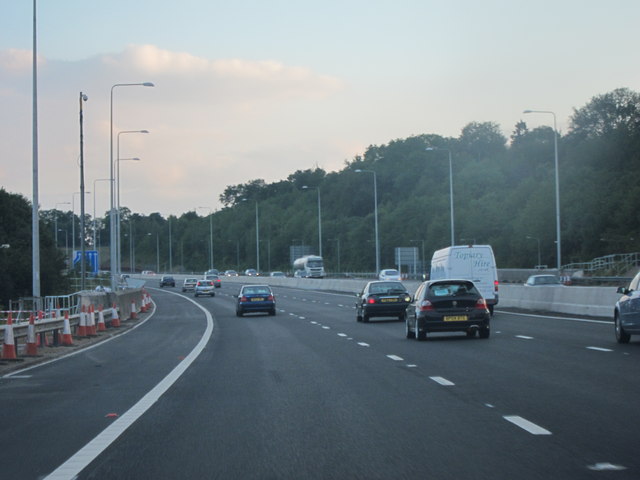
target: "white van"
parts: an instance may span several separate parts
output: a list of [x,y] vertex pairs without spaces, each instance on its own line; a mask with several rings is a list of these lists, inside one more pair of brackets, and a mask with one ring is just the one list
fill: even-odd
[[493,315],[494,305],[498,304],[498,279],[496,263],[491,245],[469,245],[467,246],[454,246],[441,249],[434,252],[431,262],[430,280],[445,279],[463,279],[472,281],[486,301],[490,311]]

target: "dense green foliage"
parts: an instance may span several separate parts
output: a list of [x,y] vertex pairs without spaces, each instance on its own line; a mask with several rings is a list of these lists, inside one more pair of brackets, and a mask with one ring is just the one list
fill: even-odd
[[[537,261],[537,247],[540,240],[542,265],[556,266],[554,131],[550,126],[529,130],[523,119],[515,125],[510,139],[505,138],[497,124],[472,122],[463,128],[458,138],[446,138],[428,133],[369,147],[363,154],[345,162],[343,170],[329,174],[320,169],[296,171],[285,180],[269,184],[259,179],[227,187],[219,198],[224,207],[210,216],[200,216],[194,211],[164,219],[158,212],[145,217],[122,209],[122,271],[128,270],[135,251],[135,270],[151,269],[200,272],[210,267],[209,257],[210,227],[213,231],[213,264],[218,269],[256,268],[256,205],[259,213],[260,270],[290,270],[289,246],[298,245],[318,246],[317,188],[321,197],[323,254],[328,271],[371,271],[375,270],[373,174],[356,169],[376,171],[382,268],[394,265],[394,247],[416,247],[429,260],[434,250],[450,244],[449,150],[452,156],[456,243],[491,243],[500,268],[532,267]],[[640,94],[626,89],[620,89],[595,97],[572,115],[569,131],[558,137],[563,264],[586,261],[602,255],[639,251],[640,227]],[[60,248],[70,233],[71,214],[57,211],[41,212],[44,229],[53,232],[54,217],[65,234],[57,239]],[[22,267],[20,275],[14,270],[11,276],[25,286],[29,255],[14,255],[13,244],[11,258]],[[20,223],[25,239],[15,247],[29,247],[27,207],[13,213],[25,217]],[[97,220],[99,246],[109,240],[107,216]],[[85,238],[92,245],[92,222],[88,216]],[[102,268],[108,269],[108,252],[101,247]]]

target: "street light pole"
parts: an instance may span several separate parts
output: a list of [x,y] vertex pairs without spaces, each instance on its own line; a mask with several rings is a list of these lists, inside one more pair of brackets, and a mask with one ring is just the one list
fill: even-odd
[[212,217],[213,209],[210,207],[202,206],[196,208],[201,209],[209,209],[210,236],[209,248],[210,252],[209,258],[210,262],[210,269],[214,269],[213,256],[213,238]]
[[57,209],[58,205],[71,205],[71,202],[59,202],[55,204],[54,211],[54,223],[56,234],[55,241],[55,245],[57,249],[58,246],[58,236],[57,231],[58,233],[57,220]]
[[319,252],[319,256],[322,257],[322,241],[321,218],[321,200],[320,191],[319,187],[310,187],[306,186],[302,186],[302,189],[317,189],[317,195],[318,217],[318,236]]
[[559,274],[561,270],[561,239],[560,216],[560,196],[559,175],[558,146],[557,137],[558,139],[556,116],[553,111],[533,110],[524,110],[523,114],[536,113],[551,114],[553,117],[554,143],[555,178],[555,188],[556,220],[556,226],[557,268]]
[[112,85],[110,92],[110,178],[111,182],[110,195],[110,263],[111,285],[112,291],[116,292],[117,282],[117,267],[116,248],[117,243],[116,230],[115,193],[114,178],[113,134],[113,95],[115,87],[128,86],[139,86],[152,87],[155,85],[150,82],[145,82],[141,83],[124,83]]
[[372,173],[374,181],[374,214],[375,236],[376,271],[376,275],[378,275],[380,271],[380,249],[379,242],[378,219],[378,212],[377,189],[377,175],[375,171],[371,170],[356,169],[355,172],[358,173]]
[[451,242],[451,246],[455,246],[455,238],[454,215],[453,190],[453,182],[452,159],[452,153],[450,149],[435,147],[428,147],[425,151],[447,151],[448,153],[449,166],[450,190],[450,204]]
[[118,273],[120,273],[121,264],[121,217],[120,194],[120,162],[125,161],[140,161],[140,158],[136,157],[130,158],[120,158],[118,156],[116,164],[116,186],[117,184],[116,193],[116,201],[117,219],[116,223],[117,237],[117,248],[116,246],[117,255]]
[[81,202],[81,217],[80,221],[81,237],[81,257],[80,261],[81,265],[81,291],[85,291],[86,282],[85,278],[86,274],[85,256],[86,256],[85,238],[84,234],[85,230],[85,200],[84,195],[85,191],[84,174],[84,158],[83,117],[83,102],[87,102],[88,96],[80,92],[79,99],[80,146],[80,180]]
[[538,264],[537,262],[538,267],[540,267],[541,263],[541,256],[540,239],[536,237],[530,236],[526,236],[527,239],[533,239],[537,241]]
[[93,186],[94,184],[93,197],[93,243],[94,249],[98,250],[97,249],[97,243],[96,232],[97,228],[96,219],[96,182],[101,181],[110,181],[109,177],[102,179],[94,179]]

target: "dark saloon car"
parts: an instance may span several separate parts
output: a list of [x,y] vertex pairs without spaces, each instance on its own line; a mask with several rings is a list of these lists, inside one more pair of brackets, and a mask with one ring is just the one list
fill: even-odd
[[407,290],[401,282],[393,281],[372,281],[367,284],[362,292],[357,295],[356,310],[356,321],[368,322],[371,317],[395,317],[401,321],[405,321],[405,314],[407,307],[411,301],[411,297]]
[[615,335],[618,343],[629,343],[632,334],[640,335],[640,272],[632,280],[628,287],[619,287],[616,292],[623,296],[616,303],[614,311]]
[[467,280],[444,279],[424,282],[418,287],[411,305],[407,308],[406,327],[406,337],[424,341],[428,333],[437,332],[466,332],[468,337],[474,337],[478,332],[481,339],[490,337],[490,314],[485,300],[471,281]]
[[175,281],[174,277],[164,275],[166,276],[162,276],[160,280],[159,285],[161,288],[166,286],[175,287]]
[[244,285],[241,289],[237,298],[236,315],[240,317],[246,313],[261,312],[265,312],[271,315],[276,315],[276,310],[275,297],[271,289],[268,285]]

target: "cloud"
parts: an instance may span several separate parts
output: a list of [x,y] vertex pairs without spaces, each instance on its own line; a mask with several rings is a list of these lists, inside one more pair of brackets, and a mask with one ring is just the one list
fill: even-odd
[[[333,111],[328,106],[338,100],[347,87],[341,79],[316,72],[309,68],[269,60],[253,61],[242,59],[209,59],[182,52],[164,50],[153,45],[130,45],[121,52],[101,55],[74,62],[41,59],[39,66],[40,201],[45,209],[67,200],[78,188],[78,94],[81,90],[90,97],[84,108],[85,182],[89,191],[95,179],[109,177],[110,90],[114,84],[152,81],[156,88],[119,88],[114,91],[114,131],[148,129],[151,135],[126,135],[121,138],[121,158],[140,157],[143,161],[121,168],[123,204],[140,213],[157,212],[179,214],[202,204],[216,206],[218,195],[230,184],[242,183],[255,178],[263,178],[268,182],[285,178],[296,169],[309,168],[330,158],[345,159],[335,146],[340,142],[322,138],[318,125],[332,125]],[[0,126],[10,139],[0,146],[0,184],[10,191],[31,196],[30,160],[31,156],[31,51],[1,50],[0,55]],[[97,185],[96,212],[100,215],[108,209],[107,182]]]

